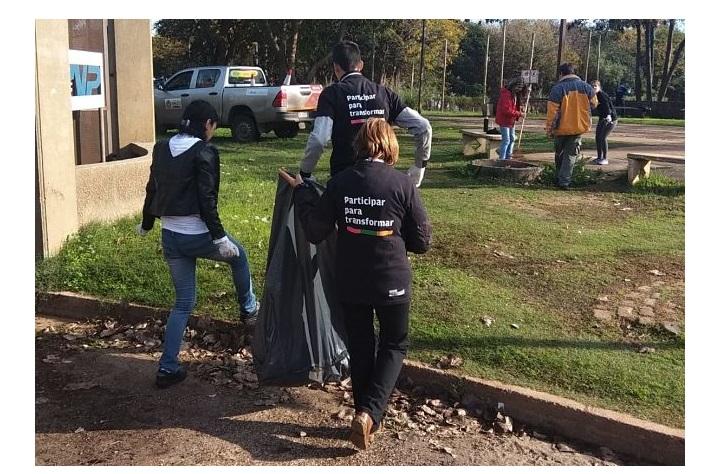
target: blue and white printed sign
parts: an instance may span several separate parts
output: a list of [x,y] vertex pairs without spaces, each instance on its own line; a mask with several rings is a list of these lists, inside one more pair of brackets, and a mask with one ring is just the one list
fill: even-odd
[[105,107],[105,88],[103,72],[103,54],[101,53],[76,50],[69,50],[69,56],[71,87],[71,110],[81,110],[96,109]]

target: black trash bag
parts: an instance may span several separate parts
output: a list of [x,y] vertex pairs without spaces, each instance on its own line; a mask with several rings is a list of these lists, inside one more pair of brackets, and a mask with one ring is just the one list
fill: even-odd
[[[349,360],[341,308],[336,295],[334,272],[336,237],[334,233],[317,246],[307,241],[293,203],[293,188],[280,177],[278,183],[269,245],[265,286],[253,340],[253,358],[259,382],[265,385],[301,385],[313,382],[322,383],[339,380],[348,374]],[[320,196],[324,190],[321,185],[311,182]]]

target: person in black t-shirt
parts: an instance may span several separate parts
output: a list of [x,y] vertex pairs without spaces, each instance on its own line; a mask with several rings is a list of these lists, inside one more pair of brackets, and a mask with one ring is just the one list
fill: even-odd
[[[425,253],[431,244],[431,226],[412,177],[393,168],[398,156],[398,143],[391,126],[384,119],[370,118],[361,127],[355,140],[356,160],[352,167],[339,172],[329,180],[326,191],[321,197],[298,175],[290,184],[296,187],[295,202],[302,227],[309,241],[317,244],[337,229],[336,279],[347,331],[355,414],[351,427],[350,440],[360,449],[367,449],[382,421],[389,397],[397,381],[408,346],[409,315],[412,275],[406,252]],[[379,321],[379,346],[376,353],[373,312]]]
[[338,81],[323,90],[319,98],[313,129],[307,142],[304,157],[300,164],[300,174],[306,178],[310,177],[328,141],[332,139],[333,149],[330,160],[331,177],[354,164],[353,141],[361,126],[370,118],[382,118],[409,130],[415,140],[415,163],[409,168],[408,172],[416,186],[420,186],[424,176],[425,168],[430,157],[432,130],[429,121],[418,114],[415,110],[406,106],[395,92],[364,77],[361,72],[364,64],[357,44],[350,41],[342,41],[334,46],[332,52],[334,73]]
[[608,136],[614,129],[618,122],[618,117],[614,106],[609,96],[602,90],[600,81],[594,80],[592,85],[598,99],[598,105],[596,109],[596,113],[599,117],[596,129],[596,141],[597,157],[589,163],[599,165],[606,165],[609,163],[608,158]]

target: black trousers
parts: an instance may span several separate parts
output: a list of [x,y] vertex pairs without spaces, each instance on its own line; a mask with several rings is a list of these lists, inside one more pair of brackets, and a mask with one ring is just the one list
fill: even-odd
[[[389,398],[397,382],[408,347],[409,314],[410,302],[402,304],[379,306],[351,304],[343,303],[349,346],[351,377],[355,409],[367,412],[376,426],[382,421]],[[377,314],[379,322],[379,337],[376,345],[373,311]]]

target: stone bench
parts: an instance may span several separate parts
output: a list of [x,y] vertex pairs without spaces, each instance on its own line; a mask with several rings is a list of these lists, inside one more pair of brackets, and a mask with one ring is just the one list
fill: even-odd
[[459,131],[461,132],[463,139],[463,156],[470,156],[479,154],[483,155],[487,158],[494,158],[492,153],[499,148],[501,137],[499,134],[488,134],[481,130],[464,129]]
[[643,177],[649,176],[650,172],[650,166],[652,161],[661,162],[665,162],[685,165],[685,158],[683,157],[644,153],[627,153],[628,165],[628,180],[629,184],[634,185]]

